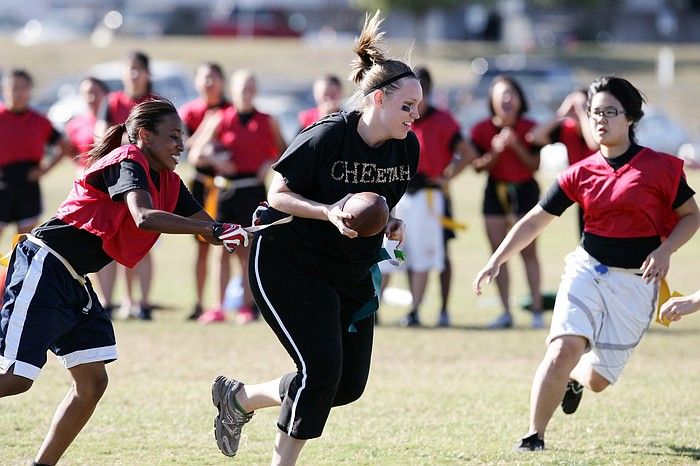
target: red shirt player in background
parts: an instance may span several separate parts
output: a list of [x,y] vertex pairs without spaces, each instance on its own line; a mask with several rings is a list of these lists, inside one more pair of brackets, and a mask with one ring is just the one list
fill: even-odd
[[81,80],[78,90],[85,103],[85,112],[72,118],[66,123],[65,130],[67,136],[78,156],[76,162],[82,170],[87,164],[87,160],[86,156],[93,146],[94,142],[97,121],[109,90],[105,82],[93,76],[88,76]]
[[[179,110],[188,138],[185,142],[186,148],[194,147],[201,135],[209,132],[206,126],[214,121],[211,116],[230,108],[231,104],[224,94],[225,78],[222,67],[218,63],[207,62],[200,64],[196,72],[194,84],[199,94],[198,98],[183,105]],[[228,154],[224,152],[225,157],[219,157],[222,153],[220,142],[215,141],[207,146],[207,150],[199,153],[195,151],[189,152],[189,160],[195,168],[195,176],[189,187],[193,195],[213,219],[217,217],[218,191],[214,184],[214,176],[226,174],[231,171],[231,163],[228,159]],[[197,236],[197,256],[195,266],[196,290],[196,302],[193,310],[187,319],[196,320],[202,315],[203,294],[207,276],[207,263],[209,243]]]
[[[501,75],[494,78],[489,89],[489,105],[491,117],[476,124],[471,131],[472,142],[481,155],[473,163],[475,171],[488,171],[488,178],[482,207],[488,239],[493,251],[502,242],[514,220],[522,217],[538,202],[540,190],[533,174],[539,167],[539,150],[527,141],[526,137],[536,123],[524,116],[528,109],[527,100],[520,86],[513,78]],[[544,326],[542,315],[542,296],[540,290],[540,266],[535,241],[521,251],[532,299],[532,328],[540,328]],[[510,307],[509,282],[508,270],[504,267],[496,280],[504,312],[487,327],[493,329],[511,328],[513,323]]]
[[[590,131],[586,106],[587,95],[586,90],[578,90],[568,95],[557,110],[554,118],[534,128],[529,136],[530,142],[537,146],[543,146],[557,142],[561,142],[566,147],[569,165],[573,164],[596,152],[599,146]],[[584,228],[582,207],[578,206],[579,226],[579,237],[583,232]]]
[[[103,120],[97,123],[97,134],[102,135],[105,127],[124,123],[133,107],[140,103],[157,98],[153,92],[150,71],[150,59],[145,53],[138,51],[130,51],[126,56],[122,73],[123,90],[115,91],[108,94],[107,99],[107,104]],[[152,320],[152,308],[149,299],[153,275],[153,267],[151,255],[149,252],[134,268],[122,268],[114,263],[102,269],[98,275],[102,291],[108,306],[112,306],[111,299],[117,272],[117,268],[123,270],[126,284],[125,288],[126,292],[121,306],[123,311],[119,313],[129,317],[137,317],[143,320]],[[134,306],[134,301],[132,292],[134,276],[138,278],[141,291],[141,299],[138,306]]]
[[313,95],[316,106],[302,111],[298,115],[300,130],[303,129],[329,114],[340,111],[342,100],[342,85],[340,80],[336,75],[328,74],[316,79],[313,85]]
[[[427,284],[429,270],[436,270],[440,272],[442,303],[437,325],[441,327],[449,327],[450,321],[447,306],[451,276],[451,265],[447,253],[446,240],[449,236],[444,232],[443,217],[449,217],[448,183],[477,157],[476,149],[462,136],[459,125],[449,112],[436,108],[431,104],[432,78],[427,68],[419,67],[413,70],[422,87],[423,98],[418,105],[419,118],[412,123],[411,129],[417,137],[420,145],[420,157],[416,175],[411,179],[406,193],[396,207],[395,216],[403,219],[406,226],[406,241],[401,247],[406,251],[410,290],[412,295],[412,310],[399,322],[403,326],[420,326],[419,310]],[[395,270],[393,266],[386,262],[379,264],[384,272]],[[450,230],[450,238],[455,234]]]
[[617,381],[632,353],[645,333],[655,313],[659,297],[659,283],[668,273],[671,255],[691,238],[700,224],[700,214],[691,189],[685,179],[682,159],[635,144],[635,125],[643,116],[643,96],[628,80],[616,77],[602,77],[589,85],[587,106],[591,131],[600,146],[599,151],[563,171],[539,203],[519,221],[477,275],[473,283],[474,291],[480,295],[482,285],[496,278],[503,263],[533,241],[555,217],[559,216],[574,203],[582,205],[585,217],[585,230],[579,247],[567,256],[565,269],[557,295],[545,354],[534,376],[531,392],[529,430],[516,448],[520,451],[544,450],[545,429],[560,403],[565,414],[572,414],[577,410],[585,387],[598,393]]
[[[254,100],[257,93],[257,81],[251,71],[239,70],[231,76],[231,94],[233,105],[212,115],[201,135],[191,149],[191,158],[198,164],[198,159],[212,150],[212,145],[219,146],[227,154],[229,163],[215,180],[219,191],[216,220],[237,219],[239,224],[251,223],[253,213],[260,203],[266,199],[267,194],[264,182],[272,163],[284,150],[286,146],[276,121],[272,116],[258,111],[255,107]],[[243,304],[238,311],[237,322],[243,324],[258,318],[258,313],[249,287],[248,268],[249,248],[239,248],[234,256],[240,261],[243,281]],[[204,323],[223,321],[225,317],[223,307],[226,289],[230,280],[230,255],[221,255],[220,268],[219,307],[206,312],[198,320]]]
[[[52,125],[49,120],[29,107],[33,82],[31,75],[23,69],[12,69],[2,79],[2,93],[5,104],[0,104],[0,233],[11,223],[17,223],[17,233],[27,233],[36,225],[43,210],[39,179],[65,155],[74,153],[69,143]],[[54,152],[49,157],[45,157],[45,149],[50,146]]]

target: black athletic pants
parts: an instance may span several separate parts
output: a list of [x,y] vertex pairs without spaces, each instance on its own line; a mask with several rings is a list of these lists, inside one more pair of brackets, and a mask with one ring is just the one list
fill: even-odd
[[283,377],[280,388],[282,403],[277,425],[281,431],[296,439],[312,439],[320,436],[332,407],[350,403],[358,399],[364,390],[369,373],[374,326],[374,315],[355,323],[356,333],[348,332],[352,314],[374,295],[371,281],[363,280],[359,283],[340,283],[332,278],[338,275],[321,259],[317,270],[312,270],[307,261],[300,265],[299,258],[287,252],[272,240],[258,234],[252,243],[249,269],[251,288],[256,302],[262,314],[296,364],[297,372]]

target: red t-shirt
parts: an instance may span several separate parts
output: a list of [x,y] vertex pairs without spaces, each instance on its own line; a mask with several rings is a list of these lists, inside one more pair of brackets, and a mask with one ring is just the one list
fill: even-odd
[[318,107],[313,107],[299,112],[298,117],[300,125],[302,129],[307,127],[314,123],[320,119],[320,113]]
[[97,118],[95,115],[87,114],[83,114],[74,117],[68,121],[65,127],[65,132],[71,143],[77,150],[79,154],[77,161],[81,167],[85,167],[87,162],[84,155],[91,150],[94,140],[94,131]]
[[582,160],[596,152],[596,149],[590,149],[583,138],[578,127],[578,123],[574,120],[570,118],[565,118],[561,123],[559,129],[559,140],[567,149],[569,164],[572,165]]
[[453,158],[453,143],[460,130],[458,123],[448,112],[432,108],[428,113],[412,123],[411,128],[418,138],[420,146],[420,154],[417,172],[428,177],[440,177]]
[[[490,176],[497,181],[520,183],[532,179],[534,173],[520,161],[516,153],[510,149],[506,149],[500,155],[496,163],[490,170]],[[471,134],[471,138],[474,144],[481,153],[485,153],[491,151],[491,141],[495,135],[499,133],[501,128],[497,128],[490,118],[477,123],[472,129]],[[531,144],[525,140],[526,134],[535,126],[535,122],[526,118],[521,118],[516,122],[515,131],[520,138],[521,142],[526,149],[531,150]]]
[[148,93],[134,99],[129,96],[122,91],[116,91],[108,94],[108,123],[111,125],[116,125],[125,123],[133,107],[145,101],[157,99],[159,97],[154,94]]
[[683,161],[671,155],[654,151],[648,148],[643,148],[627,164],[615,171],[599,152],[573,165],[560,173],[557,179],[560,187],[569,198],[580,205],[584,211],[585,232],[609,238],[627,238],[657,236],[667,237],[673,229],[678,220],[672,205],[675,199],[683,172]]
[[116,202],[111,199],[109,194],[96,188],[86,181],[90,174],[107,166],[118,163],[125,159],[134,160],[144,168],[147,178],[154,209],[173,212],[177,204],[181,181],[177,174],[165,168],[159,171],[159,190],[153,182],[146,157],[136,145],[124,145],[114,150],[88,167],[74,183],[71,192],[55,213],[57,218],[73,226],[87,231],[101,238],[104,252],[118,262],[128,267],[133,267],[146,255],[161,233],[139,229],[136,225],[126,203],[122,201]]
[[233,105],[229,102],[225,101],[218,105],[213,107],[208,106],[206,102],[203,99],[199,98],[185,103],[179,110],[180,116],[186,128],[191,135],[201,124],[207,111],[214,109],[220,109],[225,110]]
[[275,160],[279,154],[271,124],[271,116],[257,111],[244,123],[233,106],[225,109],[222,121],[219,127],[219,139],[224,147],[229,151],[231,159],[236,165],[240,174],[255,174],[265,162]]
[[50,121],[45,117],[30,108],[20,113],[14,113],[8,110],[4,105],[0,104],[0,167],[25,162],[39,164],[44,155],[45,148],[50,142],[55,131]]

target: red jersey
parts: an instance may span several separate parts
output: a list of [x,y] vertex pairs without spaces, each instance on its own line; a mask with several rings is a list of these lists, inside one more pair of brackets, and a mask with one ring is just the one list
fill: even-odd
[[173,212],[177,204],[181,182],[178,175],[166,168],[159,171],[159,189],[156,188],[150,174],[150,170],[145,154],[135,145],[125,145],[116,149],[86,168],[80,177],[74,181],[72,189],[67,198],[57,210],[56,217],[73,226],[87,231],[101,238],[104,252],[118,262],[128,267],[133,267],[146,255],[161,233],[139,229],[136,225],[125,202],[114,202],[108,194],[96,188],[86,181],[90,174],[125,159],[132,159],[144,168],[147,178],[154,209]]
[[14,113],[8,110],[4,105],[0,104],[0,167],[25,162],[39,164],[44,155],[45,147],[49,144],[54,133],[54,129],[50,121],[42,115],[31,109],[18,113]]
[[[520,161],[516,153],[512,150],[506,148],[500,155],[494,166],[490,170],[490,176],[497,181],[510,182],[518,183],[528,181],[533,178],[533,172]],[[500,129],[495,126],[490,118],[477,123],[471,130],[471,138],[476,147],[483,153],[491,151],[491,141],[495,135],[499,133]],[[531,150],[531,144],[525,140],[526,134],[536,125],[535,122],[526,118],[519,118],[514,129],[516,133],[520,138],[522,144],[527,150]]]
[[582,160],[596,152],[596,149],[590,149],[583,138],[579,129],[577,121],[571,118],[566,118],[562,120],[559,130],[559,140],[567,149],[569,164],[572,165]]
[[77,161],[81,167],[85,167],[87,163],[85,155],[91,149],[94,142],[94,131],[97,120],[97,116],[85,113],[74,117],[68,121],[65,127],[65,132],[71,143],[77,150],[79,154]]
[[159,98],[155,94],[147,93],[135,99],[132,98],[122,91],[116,91],[108,94],[108,107],[109,125],[116,125],[125,123],[132,108],[142,102]]
[[455,140],[455,136],[459,134],[460,127],[453,117],[448,112],[432,108],[426,114],[412,124],[411,128],[418,138],[420,146],[420,155],[417,173],[430,177],[440,177],[453,158],[453,149],[452,145]]
[[220,102],[222,103],[218,105],[210,108],[203,99],[199,98],[186,103],[179,109],[179,113],[182,120],[189,133],[192,134],[201,124],[207,111],[214,109],[220,109],[225,110],[233,105],[227,101]]
[[675,199],[683,172],[683,161],[671,155],[654,151],[648,148],[642,148],[628,163],[616,170],[611,167],[599,152],[564,170],[557,177],[559,186],[570,199],[578,203],[584,210],[585,232],[609,238],[627,238],[656,236],[667,237],[673,229],[678,219],[672,205]]
[[229,107],[224,111],[224,115],[219,128],[219,139],[224,147],[230,152],[232,160],[236,165],[240,174],[255,174],[265,162],[275,160],[279,154],[274,133],[272,129],[271,116],[267,114],[255,111],[245,124],[234,107]]
[[299,112],[298,117],[299,122],[302,129],[307,127],[319,120],[321,118],[320,113],[318,107],[313,107]]

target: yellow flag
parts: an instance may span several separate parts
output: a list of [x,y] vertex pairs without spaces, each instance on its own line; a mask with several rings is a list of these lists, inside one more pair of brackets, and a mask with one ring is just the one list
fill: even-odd
[[659,289],[659,293],[658,302],[655,321],[660,324],[668,327],[670,325],[671,321],[665,318],[662,319],[660,314],[661,306],[672,297],[677,297],[684,296],[679,292],[674,290],[671,294],[669,286],[665,278],[660,280]]
[[7,267],[9,266],[9,261],[11,257],[12,253],[12,251],[21,238],[23,236],[20,234],[16,234],[13,236],[12,245],[12,249],[6,254],[1,257],[0,258],[0,265]]

